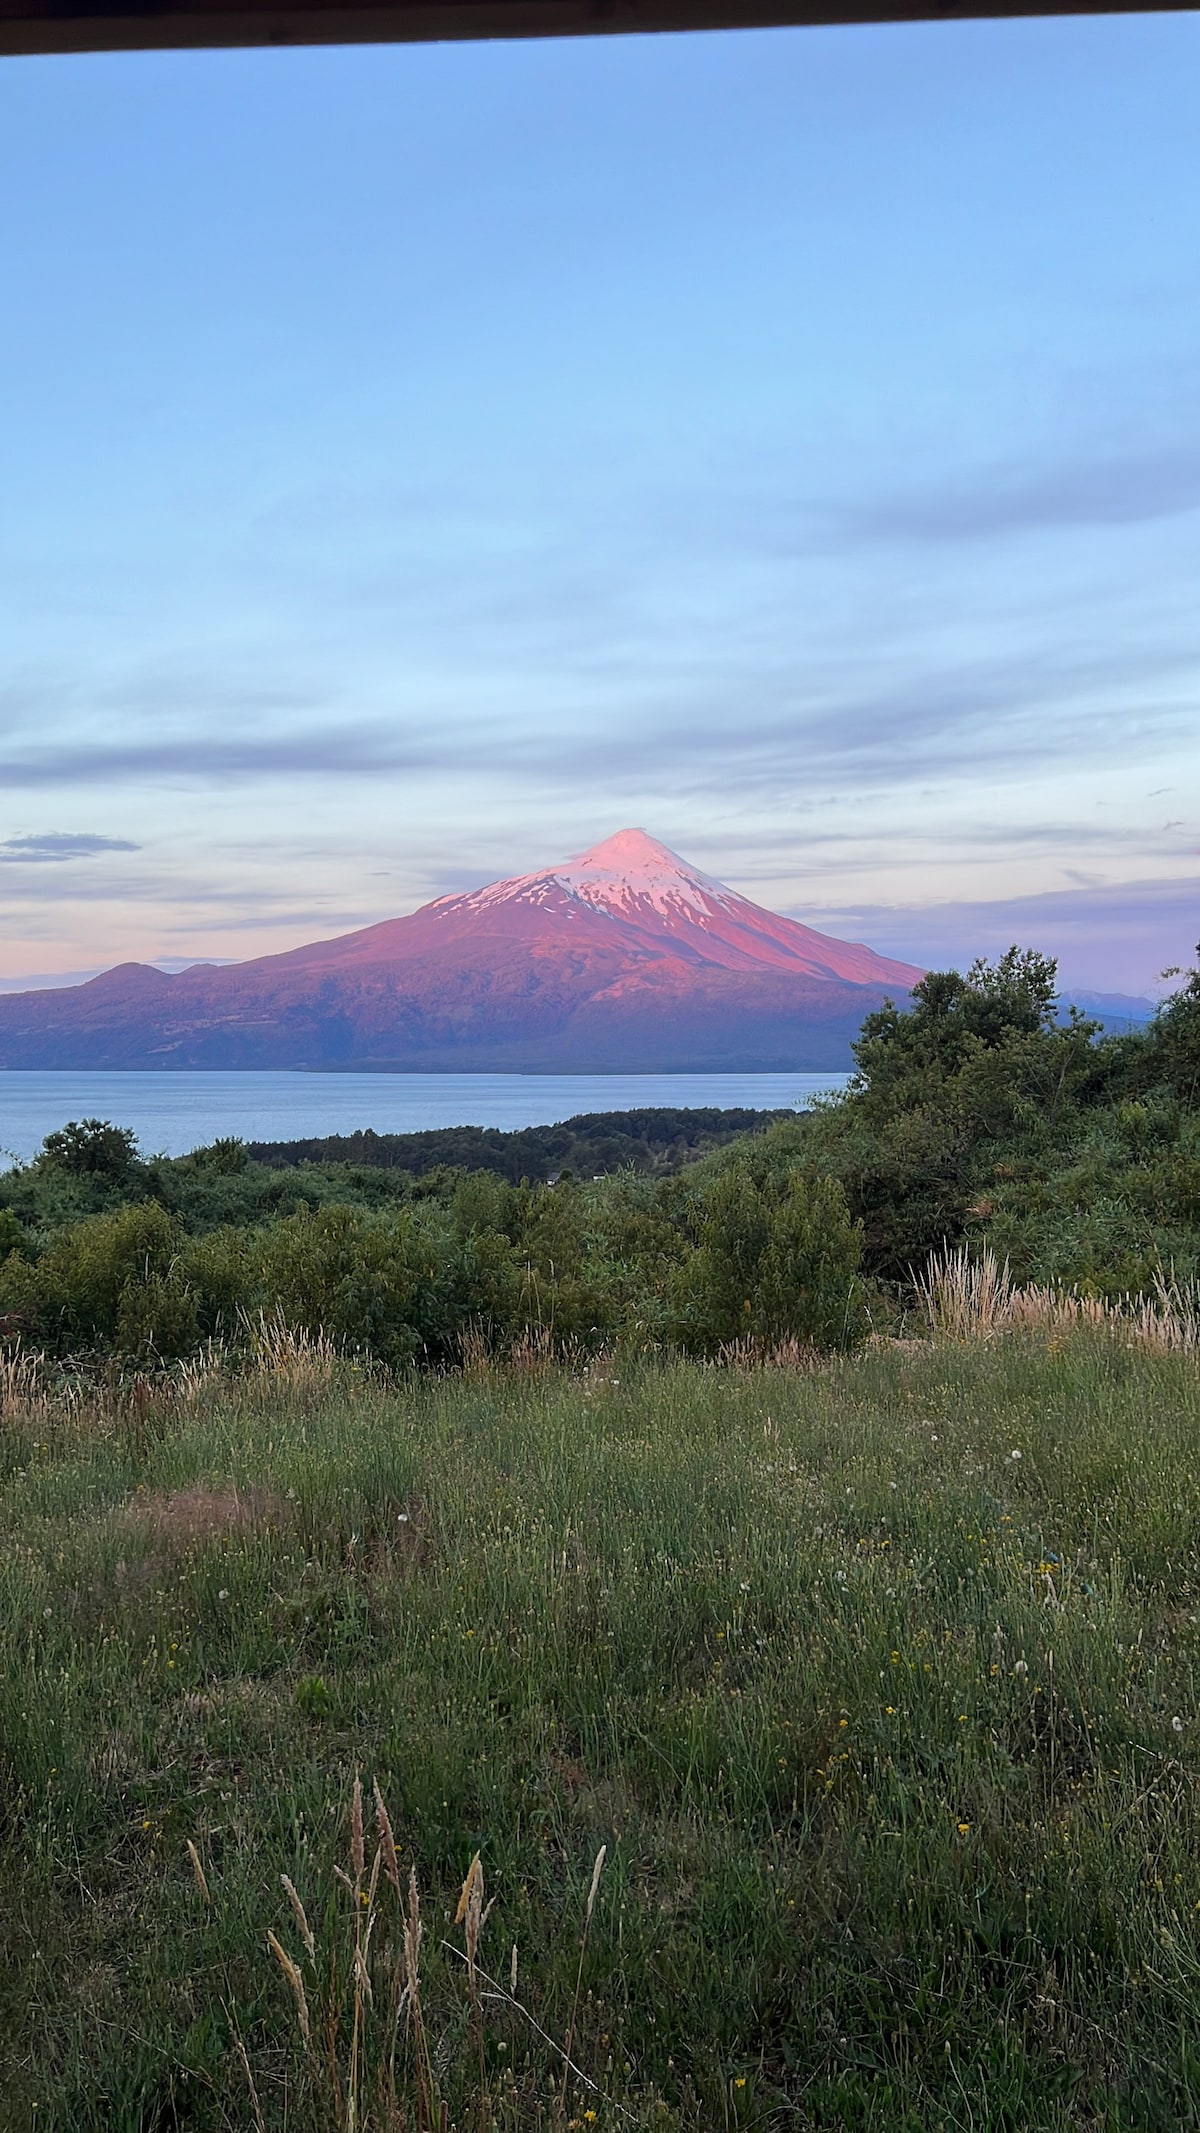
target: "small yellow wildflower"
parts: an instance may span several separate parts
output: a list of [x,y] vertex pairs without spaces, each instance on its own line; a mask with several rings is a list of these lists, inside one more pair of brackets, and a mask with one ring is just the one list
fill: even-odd
[[960,1822],[957,1825],[958,1832],[961,1836],[965,1836],[970,1833],[971,1825],[967,1822]]

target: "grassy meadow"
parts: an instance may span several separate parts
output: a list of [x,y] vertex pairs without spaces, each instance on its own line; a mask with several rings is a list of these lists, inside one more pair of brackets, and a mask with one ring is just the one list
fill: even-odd
[[1200,1383],[1194,1355],[1142,1351],[1104,1327],[879,1344],[817,1365],[542,1359],[390,1382],[305,1340],[281,1341],[233,1377],[214,1364],[78,1387],[16,1353],[0,1386],[3,1539],[0,1551],[0,2124],[83,2133],[531,2128],[1169,2129],[1200,2123]]

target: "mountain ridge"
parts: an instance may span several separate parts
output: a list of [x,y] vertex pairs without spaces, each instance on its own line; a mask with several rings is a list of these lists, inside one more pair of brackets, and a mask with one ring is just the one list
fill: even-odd
[[295,1067],[360,1069],[564,1071],[801,1070],[849,1064],[849,1046],[866,1012],[915,983],[921,971],[770,912],[698,870],[642,830],[629,829],[559,865],[436,899],[409,915],[235,965],[198,963],[173,974],[139,963],[119,965],[77,986],[0,995],[0,1066]]

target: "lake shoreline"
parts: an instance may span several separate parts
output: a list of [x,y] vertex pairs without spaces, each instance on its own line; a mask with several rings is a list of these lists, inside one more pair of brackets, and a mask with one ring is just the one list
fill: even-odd
[[657,1108],[698,1109],[800,1110],[817,1096],[845,1086],[846,1074],[791,1072],[752,1074],[694,1072],[676,1075],[315,1072],[299,1069],[64,1069],[6,1069],[0,1077],[0,1154],[20,1163],[33,1159],[46,1135],[74,1118],[98,1117],[133,1130],[144,1154],[182,1155],[222,1137],[266,1143],[371,1130],[384,1135],[472,1125],[510,1131],[559,1123],[588,1114]]

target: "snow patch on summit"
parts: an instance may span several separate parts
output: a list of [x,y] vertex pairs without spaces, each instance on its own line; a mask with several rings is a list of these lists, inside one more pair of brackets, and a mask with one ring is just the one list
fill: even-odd
[[500,881],[470,895],[440,899],[441,907],[478,910],[513,901],[542,906],[563,893],[592,907],[631,917],[648,906],[667,918],[685,909],[705,924],[714,905],[732,911],[741,900],[720,883],[692,867],[670,849],[640,829],[626,829],[557,866],[526,876]]

